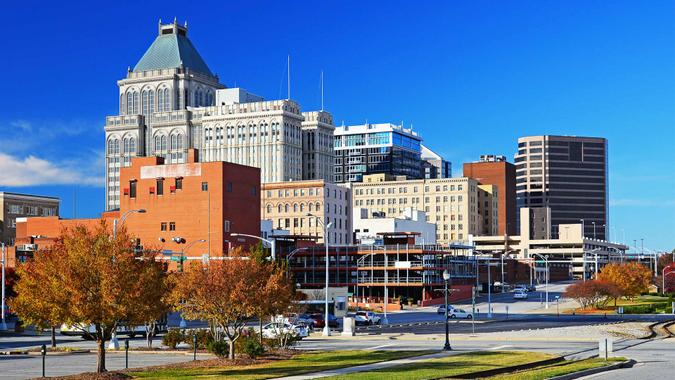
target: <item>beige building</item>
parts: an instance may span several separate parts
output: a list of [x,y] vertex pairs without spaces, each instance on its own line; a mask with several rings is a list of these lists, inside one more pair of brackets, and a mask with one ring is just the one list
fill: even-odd
[[13,245],[16,234],[16,226],[17,218],[44,216],[59,216],[59,205],[60,201],[58,198],[5,192],[0,192],[0,241],[8,245]]
[[406,180],[404,176],[392,177],[381,174],[364,176],[364,183],[352,183],[352,208],[366,208],[370,214],[376,213],[388,217],[401,217],[407,207],[426,212],[428,222],[436,224],[436,239],[438,243],[445,244],[469,240],[470,235],[494,235],[497,230],[497,187],[492,185],[480,185],[476,180],[469,178],[426,179],[414,180]]
[[334,149],[333,148],[333,136],[335,128],[333,122],[333,118],[331,114],[323,110],[319,111],[302,112],[304,119],[302,123],[302,146],[303,180],[322,179],[329,182],[333,182]]
[[323,226],[314,218],[307,215],[311,214],[317,216],[325,223],[333,223],[329,229],[329,245],[342,245],[351,244],[351,238],[352,232],[350,218],[351,195],[348,187],[327,182],[323,180],[308,180],[306,181],[298,181],[267,183],[261,185],[261,220],[272,220],[273,228],[287,230],[293,235],[305,235],[319,237],[318,242],[323,243]]
[[[571,275],[577,278],[592,278],[597,266],[599,270],[608,263],[626,260],[627,245],[582,236],[582,224],[561,224],[559,236],[555,238],[549,238],[550,234],[550,224],[537,214],[541,208],[520,208],[520,235],[512,236],[499,235],[493,236],[475,236],[472,241],[475,246],[475,251],[485,254],[502,253],[524,261],[537,260],[541,261],[542,257],[546,257],[554,264],[571,263]],[[538,268],[539,272],[545,268]]]

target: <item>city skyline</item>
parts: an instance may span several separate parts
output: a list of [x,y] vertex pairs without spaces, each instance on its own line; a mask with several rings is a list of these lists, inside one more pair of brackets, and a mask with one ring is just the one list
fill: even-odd
[[[513,163],[518,138],[538,134],[598,136],[609,140],[609,212],[612,240],[629,242],[644,238],[646,248],[668,250],[674,247],[675,213],[673,159],[666,149],[675,136],[671,126],[675,120],[673,86],[675,53],[664,44],[673,37],[672,3],[657,9],[633,9],[627,4],[616,4],[600,23],[594,23],[604,7],[578,4],[577,12],[545,6],[528,15],[518,14],[518,4],[509,6],[510,20],[499,20],[500,4],[489,8],[475,26],[462,18],[475,17],[480,8],[461,5],[440,5],[443,22],[433,26],[433,17],[420,29],[394,28],[420,9],[390,8],[366,24],[352,6],[316,10],[326,15],[345,16],[344,29],[357,28],[360,32],[313,34],[314,27],[338,28],[311,19],[285,30],[279,20],[273,20],[274,12],[307,12],[291,5],[279,10],[270,5],[260,15],[282,38],[258,40],[250,36],[258,32],[231,26],[232,30],[242,30],[240,37],[220,28],[219,18],[238,25],[254,19],[255,9],[234,4],[221,16],[169,6],[160,10],[143,9],[118,22],[110,8],[77,23],[67,9],[41,9],[31,13],[10,8],[9,33],[17,35],[8,43],[21,58],[0,64],[4,71],[17,73],[6,80],[7,90],[2,96],[5,107],[0,115],[0,126],[5,136],[0,143],[1,190],[61,197],[61,215],[73,217],[73,194],[77,191],[77,216],[96,217],[104,208],[103,119],[118,109],[116,81],[123,78],[127,66],[134,66],[156,35],[157,19],[189,21],[191,38],[210,67],[228,87],[240,86],[271,100],[286,98],[285,75],[287,53],[291,56],[291,98],[303,105],[303,111],[320,108],[320,70],[325,72],[326,110],[332,113],[335,124],[398,123],[414,127],[427,146],[458,166],[465,162],[476,161],[481,154],[503,154]],[[59,35],[67,35],[68,54],[44,67],[44,51],[30,48],[39,45],[54,55],[56,36],[25,32],[57,16],[61,16]],[[633,12],[649,13],[650,24],[631,24],[631,31],[618,28],[641,17]],[[58,97],[38,97],[41,86],[59,88]],[[364,43],[358,33],[367,33],[376,43]],[[538,18],[554,17],[554,28]],[[378,30],[390,24],[391,36]],[[588,42],[583,33],[594,31]],[[98,38],[105,43],[88,46]],[[47,99],[38,106],[34,99]],[[539,33],[527,34],[530,27]]]

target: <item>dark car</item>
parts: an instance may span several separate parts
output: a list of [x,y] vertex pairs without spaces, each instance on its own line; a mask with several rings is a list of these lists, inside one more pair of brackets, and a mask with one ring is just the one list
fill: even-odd
[[[310,315],[313,321],[313,327],[316,328],[322,328],[325,326],[324,315],[323,313],[314,313]],[[338,327],[338,323],[337,319],[334,315],[330,314],[329,315],[328,326],[331,328],[336,328]]]

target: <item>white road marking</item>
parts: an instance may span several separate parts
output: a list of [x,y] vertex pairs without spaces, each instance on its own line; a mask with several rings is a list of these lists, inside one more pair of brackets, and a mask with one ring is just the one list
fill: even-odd
[[387,345],[383,345],[367,348],[365,349],[367,350],[376,350],[382,348],[393,346],[395,345],[393,344],[385,344]]
[[505,348],[512,347],[512,345],[499,345],[501,346],[497,346],[489,348],[487,349],[489,350],[500,350]]

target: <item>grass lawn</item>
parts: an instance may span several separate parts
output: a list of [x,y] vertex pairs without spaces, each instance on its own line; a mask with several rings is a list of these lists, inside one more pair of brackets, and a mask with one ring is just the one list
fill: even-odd
[[333,351],[331,352],[313,352],[300,354],[286,360],[281,360],[258,364],[238,366],[229,365],[206,367],[193,366],[182,368],[169,368],[138,372],[127,372],[136,378],[151,379],[191,379],[196,378],[253,380],[287,376],[366,364],[428,354],[436,351]]
[[553,358],[554,355],[543,353],[512,351],[483,351],[456,355],[409,364],[374,371],[355,373],[346,375],[324,378],[332,380],[349,380],[353,379],[366,380],[377,380],[381,379],[394,380],[404,380],[431,379],[449,377],[522,364]]
[[576,361],[569,361],[558,363],[552,365],[501,375],[487,378],[490,380],[534,380],[547,379],[552,377],[559,376],[588,369],[596,368],[617,362],[626,360],[623,358],[611,358],[607,361],[598,358],[589,359]]

